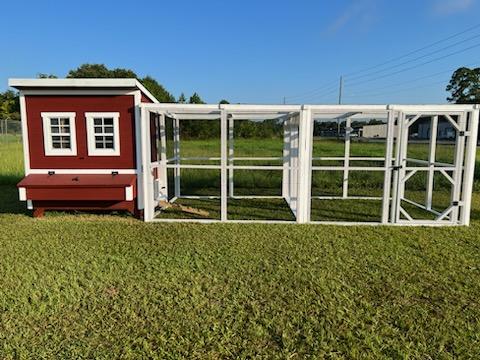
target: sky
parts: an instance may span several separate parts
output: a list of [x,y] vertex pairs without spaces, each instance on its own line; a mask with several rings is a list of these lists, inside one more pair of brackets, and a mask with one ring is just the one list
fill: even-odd
[[2,51],[0,58],[0,89],[6,89],[8,78],[33,78],[39,73],[48,73],[63,77],[71,70],[84,63],[102,63],[109,67],[131,68],[140,76],[151,75],[177,97],[183,92],[187,97],[197,91],[206,102],[215,103],[225,98],[232,103],[283,103],[325,104],[338,102],[339,76],[344,78],[342,102],[347,104],[446,103],[445,88],[454,70],[461,66],[480,67],[480,0],[309,0],[165,1],[84,0],[80,1],[24,1],[5,1],[0,12],[0,28]]

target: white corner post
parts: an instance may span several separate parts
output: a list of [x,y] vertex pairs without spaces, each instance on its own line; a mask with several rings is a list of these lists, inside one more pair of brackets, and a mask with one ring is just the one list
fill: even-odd
[[227,186],[228,186],[227,179],[228,175],[227,168],[227,122],[227,111],[224,109],[222,109],[220,122],[221,128],[221,221],[227,221],[227,193],[228,195]]
[[312,114],[310,109],[304,106],[300,112],[299,131],[299,167],[297,183],[298,188],[297,192],[298,196],[297,203],[297,223],[306,223],[310,221],[311,199],[312,151],[313,137]]
[[144,222],[152,221],[154,217],[154,197],[153,190],[154,178],[151,166],[151,151],[150,120],[150,113],[147,109],[143,108],[141,110],[141,122],[140,126],[141,134],[141,177],[143,188]]
[[178,165],[174,169],[174,190],[175,198],[180,198],[180,191],[181,181],[180,177],[181,175],[180,162],[181,164],[180,157],[180,119],[176,117],[173,120],[173,131],[174,153],[175,165]]
[[478,130],[480,109],[477,104],[474,109],[470,114],[468,133],[467,132],[468,138],[466,146],[465,165],[463,186],[462,199],[463,206],[461,207],[460,218],[460,224],[469,226],[470,222],[470,217],[474,175],[476,153]]
[[425,204],[427,211],[432,209],[433,192],[434,184],[436,153],[437,132],[438,126],[438,115],[431,116],[430,136],[428,162],[429,169],[427,175],[426,197]]
[[451,199],[451,203],[453,207],[450,217],[452,223],[458,223],[459,217],[460,200],[463,175],[464,166],[464,162],[466,135],[466,126],[468,113],[465,111],[464,113],[458,116],[458,126],[459,128],[457,132],[455,148],[455,159],[454,161],[455,169],[452,174],[453,181],[453,187]]
[[142,143],[142,127],[141,125],[143,113],[143,109],[140,108],[141,102],[141,92],[136,90],[134,94],[135,110],[135,143],[136,157],[137,189],[137,210],[144,210],[144,194],[143,187],[142,154],[143,150]]
[[345,133],[344,156],[344,162],[343,183],[342,196],[345,200],[348,196],[349,178],[350,156],[351,124],[351,117],[347,117],[345,127]]
[[20,91],[19,100],[20,105],[21,123],[22,141],[23,149],[24,163],[25,175],[29,175],[30,171],[30,155],[29,151],[28,132],[27,118],[26,105],[25,95]]
[[229,195],[232,199],[234,196],[234,171],[233,167],[234,163],[234,121],[233,116],[230,116],[228,120],[228,163],[229,167],[228,171],[229,185],[228,183],[229,189]]
[[389,213],[391,204],[391,193],[392,171],[393,153],[393,149],[395,134],[395,112],[392,110],[388,110],[387,126],[386,143],[384,169],[384,186],[383,190],[382,211],[382,215],[381,220],[382,224],[387,224],[389,221]]

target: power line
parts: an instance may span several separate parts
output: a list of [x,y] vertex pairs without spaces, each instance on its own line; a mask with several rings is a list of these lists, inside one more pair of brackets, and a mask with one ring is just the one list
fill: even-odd
[[347,77],[368,71],[396,61],[407,57],[414,54],[430,48],[459,36],[476,29],[480,28],[480,23],[471,27],[442,39],[417,49],[409,52],[403,55],[401,55],[378,64],[361,70],[349,73],[345,75]]
[[471,46],[454,52],[446,55],[441,56],[419,64],[409,67],[390,73],[386,74],[366,80],[352,83],[350,86],[357,86],[361,84],[368,83],[381,79],[399,74],[404,72],[409,71],[428,64],[459,54],[478,47],[480,46],[480,42],[476,44]]
[[419,60],[430,56],[451,48],[455,47],[459,45],[480,37],[480,33],[476,35],[458,42],[436,50],[432,52],[423,55],[410,60],[405,61],[403,62],[389,67],[362,75],[356,76],[346,80],[346,82],[347,82],[353,79],[353,80],[371,76],[376,74],[402,66]]
[[315,94],[316,93],[321,92],[326,89],[331,87],[331,84],[337,84],[337,80],[333,80],[335,81],[331,81],[321,86],[311,90],[301,93],[300,93],[296,95],[288,96],[284,97],[288,100],[299,98],[303,98],[310,95],[310,96]]
[[[451,68],[447,70],[444,70],[431,74],[423,76],[406,81],[401,82],[397,82],[394,84],[374,88],[375,91],[386,89],[390,89],[390,88],[399,86],[426,79],[430,78],[447,73],[450,73],[458,69],[456,68]],[[471,63],[465,64],[462,66],[471,66],[473,65],[478,66],[478,62],[473,62]],[[359,96],[361,95],[354,94],[350,96]]]
[[337,84],[332,88],[331,88],[327,91],[325,91],[319,94],[311,95],[307,97],[303,97],[302,99],[303,101],[311,99],[318,99],[323,98],[330,95],[331,94],[336,94],[338,91],[338,84]]
[[425,84],[421,86],[412,87],[394,90],[395,91],[377,93],[361,95],[350,95],[346,96],[347,98],[354,97],[352,98],[357,98],[362,96],[371,97],[375,97],[387,95],[405,91],[415,90],[421,88],[429,87],[433,85],[437,85],[443,83],[444,83],[443,79],[442,81],[432,82],[434,83]]

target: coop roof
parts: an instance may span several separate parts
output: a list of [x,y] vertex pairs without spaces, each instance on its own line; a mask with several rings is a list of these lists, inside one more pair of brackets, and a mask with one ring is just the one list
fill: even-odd
[[94,78],[86,79],[19,79],[15,78],[13,79],[9,79],[8,84],[10,86],[20,90],[37,89],[90,89],[94,90],[105,89],[124,89],[139,90],[145,94],[153,103],[158,103],[158,101],[138,80],[133,78],[117,79]]

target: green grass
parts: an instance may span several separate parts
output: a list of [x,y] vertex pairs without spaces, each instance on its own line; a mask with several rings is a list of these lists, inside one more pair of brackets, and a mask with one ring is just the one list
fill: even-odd
[[24,173],[22,145],[21,140],[17,137],[1,135],[0,138],[0,185],[14,184],[21,179]]
[[[10,359],[23,358],[136,358],[331,358],[440,359],[480,357],[480,194],[475,192],[471,227],[433,228],[241,224],[145,224],[126,216],[50,213],[43,219],[32,219],[17,200],[16,190],[11,183],[0,188],[0,358]],[[12,153],[2,163],[1,171],[3,179],[19,177],[21,155]],[[236,204],[238,217],[248,216],[251,203]],[[331,216],[328,206],[323,206],[319,216]],[[7,145],[0,143],[0,153],[3,157]],[[347,215],[354,204],[343,209]]]

